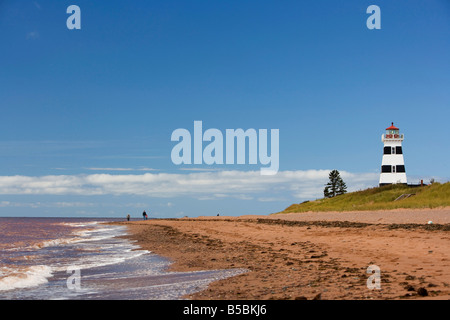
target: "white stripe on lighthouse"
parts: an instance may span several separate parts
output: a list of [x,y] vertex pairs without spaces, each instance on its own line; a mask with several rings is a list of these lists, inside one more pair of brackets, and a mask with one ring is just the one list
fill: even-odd
[[390,154],[385,154],[384,149],[383,150],[383,155],[382,162],[379,184],[380,185],[401,183],[402,184],[407,184],[407,179],[405,170],[405,166],[403,154],[403,149],[401,153],[397,152],[399,148],[396,147],[402,147],[402,142],[404,139],[404,135],[399,133],[399,129],[395,127],[392,122],[392,126],[386,129],[386,133],[382,135],[381,139],[384,144],[384,148],[390,148]]

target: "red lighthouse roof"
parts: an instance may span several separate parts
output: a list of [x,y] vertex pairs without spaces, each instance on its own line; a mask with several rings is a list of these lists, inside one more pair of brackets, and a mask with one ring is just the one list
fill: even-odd
[[392,122],[390,127],[386,128],[386,130],[398,130],[400,129],[396,127],[392,124],[394,123]]

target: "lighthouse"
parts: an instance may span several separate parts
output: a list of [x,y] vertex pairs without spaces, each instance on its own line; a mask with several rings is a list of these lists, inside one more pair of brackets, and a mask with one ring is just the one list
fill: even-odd
[[386,128],[386,133],[382,135],[381,139],[384,144],[383,154],[380,177],[379,182],[379,186],[391,184],[407,184],[407,180],[402,147],[402,142],[404,139],[404,135],[399,133],[399,128],[395,127],[393,123],[390,127]]

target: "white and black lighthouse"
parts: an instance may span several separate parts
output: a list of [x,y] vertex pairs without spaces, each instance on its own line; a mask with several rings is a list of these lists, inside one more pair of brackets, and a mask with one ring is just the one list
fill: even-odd
[[399,133],[399,128],[395,127],[393,123],[390,127],[386,128],[386,133],[382,135],[381,139],[384,144],[383,154],[380,177],[379,182],[379,186],[391,184],[407,184],[407,180],[402,147],[402,142],[404,139],[404,135]]

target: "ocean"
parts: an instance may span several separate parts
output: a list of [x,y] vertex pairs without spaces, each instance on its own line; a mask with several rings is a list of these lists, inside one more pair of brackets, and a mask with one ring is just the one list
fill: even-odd
[[55,218],[0,218],[0,300],[150,300],[179,300],[184,295],[204,290],[210,282],[236,275],[246,271],[241,269],[225,270],[210,270],[191,272],[168,272],[167,267],[171,264],[168,260],[141,248],[134,242],[121,236],[127,235],[126,226],[104,224],[104,223],[123,219]]

